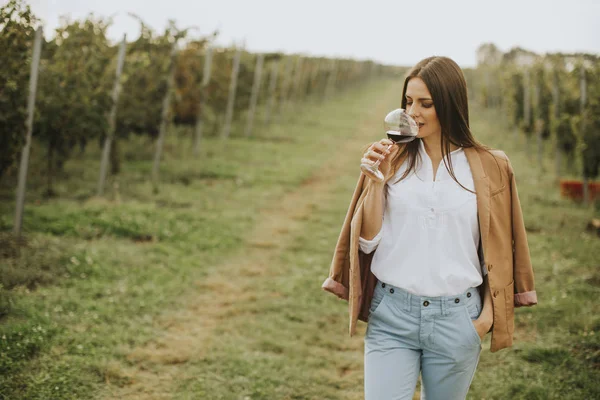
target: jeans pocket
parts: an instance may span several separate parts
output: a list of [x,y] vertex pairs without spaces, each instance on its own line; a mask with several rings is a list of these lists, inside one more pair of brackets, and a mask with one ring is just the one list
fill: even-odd
[[378,284],[375,289],[373,295],[373,296],[369,310],[369,314],[373,314],[378,309],[385,297],[385,293],[383,289]]
[[[468,326],[468,329],[471,333],[472,338],[474,339],[476,344],[481,345],[481,338],[474,325],[473,321],[479,317],[480,311],[478,311],[479,307],[475,306],[471,307],[476,311],[474,312],[470,311],[470,307],[464,307],[464,313],[466,322]],[[475,314],[475,316],[472,315]]]
[[474,302],[470,303],[468,303],[466,307],[468,313],[471,320],[474,320],[478,318],[482,310],[482,307],[478,304]]

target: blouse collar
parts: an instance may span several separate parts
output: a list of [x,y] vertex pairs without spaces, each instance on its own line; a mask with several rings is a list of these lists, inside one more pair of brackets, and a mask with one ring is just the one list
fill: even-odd
[[[425,181],[426,180],[433,179],[433,172],[432,161],[427,153],[422,139],[419,139],[419,148],[420,160],[415,171],[418,178]],[[458,159],[465,157],[463,148],[459,146],[459,148],[449,153],[453,165],[457,165]],[[441,167],[438,167],[436,181],[441,181],[449,178],[451,179],[449,174],[445,172],[445,168],[443,161],[441,163]],[[448,160],[448,156],[445,156],[446,160]],[[421,170],[424,169],[429,172]],[[458,164],[462,164],[459,161]],[[440,171],[443,168],[444,171]]]
[[[420,151],[422,157],[426,156],[429,157],[427,153],[424,145],[424,141],[421,139],[416,139],[419,140],[419,153]],[[449,153],[452,159],[454,160],[454,159],[458,154],[463,152],[463,148],[459,146],[459,148]]]

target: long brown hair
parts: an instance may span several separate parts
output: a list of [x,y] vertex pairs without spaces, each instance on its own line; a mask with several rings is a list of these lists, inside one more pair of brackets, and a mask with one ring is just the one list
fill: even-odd
[[[401,102],[401,108],[406,109],[406,91],[409,80],[415,77],[422,79],[431,94],[434,105],[441,127],[441,147],[444,163],[452,178],[462,187],[470,192],[475,193],[461,184],[455,176],[450,156],[447,161],[445,155],[450,154],[450,144],[461,147],[472,147],[489,152],[490,148],[476,140],[471,133],[469,125],[469,116],[466,81],[458,64],[448,57],[434,56],[423,59],[409,71],[404,83]],[[399,182],[407,177],[416,167],[417,157],[419,157],[419,138],[405,145],[390,162],[395,175],[406,157],[408,157],[408,167],[401,178],[394,183]]]

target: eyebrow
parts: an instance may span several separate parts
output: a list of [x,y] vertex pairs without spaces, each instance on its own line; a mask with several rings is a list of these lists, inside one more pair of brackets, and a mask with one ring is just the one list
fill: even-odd
[[[430,98],[419,98],[416,100],[433,100]],[[404,97],[409,98],[413,99],[412,98],[412,97],[407,95]]]

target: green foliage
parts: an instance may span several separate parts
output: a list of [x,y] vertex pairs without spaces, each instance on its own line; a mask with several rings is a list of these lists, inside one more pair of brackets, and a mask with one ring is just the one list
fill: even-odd
[[[200,88],[203,75],[206,51],[208,43],[206,40],[196,40],[188,43],[186,47],[179,52],[177,66],[175,74],[175,88],[176,94],[174,104],[174,123],[181,125],[195,125],[198,112],[198,104],[200,100]],[[204,105],[207,106],[207,101]]]
[[16,160],[24,143],[26,113],[30,68],[34,34],[34,27],[38,21],[23,0],[11,0],[0,8],[0,67],[0,133],[0,178]]
[[518,70],[513,67],[504,68],[505,73],[503,78],[504,82],[504,94],[506,98],[506,103],[509,114],[509,120],[513,126],[520,126],[524,119],[524,88],[523,75]]
[[[209,100],[208,108],[210,108],[209,114],[224,116],[228,100],[229,89],[233,67],[233,60],[235,53],[235,49],[216,49],[213,51],[211,79],[207,89]],[[242,52],[238,76],[236,98],[234,105],[234,118],[239,115],[239,111],[246,109],[249,102],[249,99],[253,77],[254,66],[246,65],[246,63],[251,62],[251,57],[246,53]],[[217,125],[220,123],[217,118]]]
[[[568,73],[564,58],[556,57],[553,60],[553,69],[554,75],[552,79],[558,87],[559,99],[558,105],[553,105],[552,110],[551,129],[554,129],[558,145],[567,156],[574,157],[577,141],[576,132],[574,123],[580,112],[579,103],[580,92],[578,78],[572,73]],[[554,109],[558,106],[558,112]]]
[[162,107],[162,103],[166,93],[168,79],[167,75],[171,61],[170,57],[173,46],[173,42],[179,38],[173,25],[169,26],[162,35],[158,35],[141,21],[141,33],[136,41],[127,45],[127,51],[121,80],[123,87],[119,100],[119,105],[117,116],[116,133],[121,137],[126,137],[130,134],[149,135],[153,137],[158,136]]
[[[503,55],[502,65],[502,91],[510,124],[517,127],[527,135],[540,131],[543,139],[553,137],[554,143],[567,155],[569,164],[576,160],[581,160],[584,175],[592,179],[597,176],[600,163],[600,141],[597,117],[600,113],[598,107],[598,71],[600,60],[595,56],[587,54],[548,54],[541,57],[522,49],[516,48]],[[586,117],[582,119],[580,78],[581,74],[580,69],[582,63],[586,64],[586,70],[589,75],[587,81],[588,99],[584,112]],[[490,67],[485,65],[470,75],[476,76],[475,83],[480,85]],[[525,122],[525,90],[529,90],[530,112],[530,120]],[[487,85],[481,91],[485,101],[481,104],[485,104]],[[525,75],[528,70],[530,79],[528,85]]]
[[595,179],[599,175],[600,163],[600,63],[596,63],[593,67],[586,70],[587,94],[587,100],[584,112],[584,122],[582,128],[582,139],[585,146],[582,153],[583,159],[583,172],[585,176],[591,179]]
[[538,63],[532,70],[532,74],[535,97],[532,109],[532,114],[536,131],[541,131],[542,138],[547,139],[550,137],[550,123],[551,115],[552,95],[550,86],[551,82],[550,75],[551,77],[551,72],[546,69],[544,63]]
[[83,147],[89,139],[102,137],[107,129],[107,116],[111,103],[109,93],[113,78],[107,68],[115,52],[108,44],[106,33],[109,23],[100,19],[94,19],[91,15],[87,20],[71,22],[67,20],[57,29],[55,39],[43,46],[39,86],[39,100],[36,106],[36,117],[34,135],[45,144],[48,152],[47,156],[49,183],[48,191],[52,190],[51,179],[69,157],[73,148],[78,144]]
[[[523,81],[523,91],[528,93],[527,100],[524,95],[523,104],[524,112],[524,118],[521,122],[520,127],[522,131],[527,136],[531,136],[535,129],[535,121],[533,113],[533,102],[534,94],[532,82],[532,77],[531,70],[527,71],[522,71],[524,76]],[[527,107],[529,107],[529,116],[527,120]]]
[[[118,45],[109,43],[105,34],[112,20],[90,16],[85,19],[74,21],[63,19],[52,40],[42,46],[33,135],[36,143],[42,143],[46,150],[47,194],[54,194],[54,181],[77,145],[83,151],[91,139],[101,142],[108,128],[107,118],[112,105],[111,93],[114,85]],[[136,40],[128,44],[121,81],[122,86],[116,118],[116,139],[128,137],[132,133],[153,138],[157,136],[160,126],[173,44],[187,37],[188,30],[178,29],[172,20],[162,35],[158,35],[140,20],[141,34]],[[0,10],[0,55],[6,66],[0,72],[0,128],[8,133],[0,136],[0,176],[13,164],[23,143],[25,113],[30,57],[36,19],[22,0],[12,0]],[[167,119],[180,125],[194,125],[197,119],[200,88],[204,64],[204,51],[210,38],[201,38],[182,44],[175,61],[175,79],[174,96]],[[203,115],[215,134],[223,119],[229,95],[234,49],[215,48]],[[277,98],[276,107],[283,100],[306,92],[322,94],[329,80],[329,60],[303,58],[300,84],[296,92],[293,80],[297,76],[295,56],[289,56],[293,60],[288,89],[283,91],[285,63],[280,63],[275,93]],[[253,85],[257,55],[243,51],[241,56],[233,119],[241,119],[248,108]],[[367,77],[373,63],[350,60],[337,60],[337,87],[344,88]],[[267,91],[272,62],[288,58],[279,53],[266,54],[258,104],[267,102]],[[117,173],[120,168],[119,140],[114,139],[111,154],[112,173]],[[372,70],[379,76],[398,74],[399,68],[376,65]],[[316,75],[312,73],[318,65],[322,67]]]
[[488,108],[492,108],[500,106],[503,100],[501,84],[502,84],[501,74],[499,66],[483,66],[478,72],[482,81],[480,97],[480,104],[481,104]]

